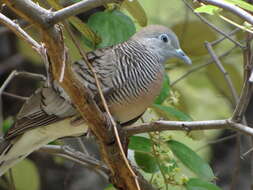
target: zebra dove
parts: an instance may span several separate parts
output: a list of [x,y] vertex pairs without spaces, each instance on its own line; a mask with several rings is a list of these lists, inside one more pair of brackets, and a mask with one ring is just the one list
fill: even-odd
[[[181,49],[177,37],[171,30],[166,27],[158,25],[151,25],[144,28],[134,35],[127,41],[111,47],[96,50],[87,54],[89,60],[92,64],[96,72],[102,87],[109,109],[115,120],[123,125],[135,120],[151,105],[157,95],[159,95],[162,86],[164,71],[164,62],[170,58],[176,57],[182,60],[188,64],[191,64],[191,60]],[[84,123],[80,124],[72,121],[79,115],[73,104],[68,96],[55,80],[50,86],[45,85],[39,89],[26,101],[18,115],[14,124],[0,141],[0,176],[4,173],[11,167],[37,149],[46,144],[59,138],[69,136],[78,136],[82,135],[87,131],[87,127]],[[97,93],[97,88],[92,73],[88,68],[83,60],[73,63],[72,69],[79,80],[93,93],[94,97]]]

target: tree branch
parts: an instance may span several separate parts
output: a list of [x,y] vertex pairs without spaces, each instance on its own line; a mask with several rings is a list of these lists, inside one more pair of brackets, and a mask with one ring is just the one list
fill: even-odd
[[36,50],[36,52],[40,54],[41,45],[38,43],[27,34],[20,26],[7,17],[1,13],[0,14],[0,23],[4,24],[7,27],[18,36],[25,40],[25,41],[31,45],[32,48]]
[[244,10],[239,7],[236,6],[223,0],[197,0],[200,2],[213,5],[227,10],[235,14],[245,20],[251,24],[253,24],[253,18],[251,14]]
[[46,145],[42,147],[38,150],[38,151],[47,153],[52,154],[66,158],[70,160],[78,163],[87,167],[87,165],[91,168],[95,168],[100,170],[109,175],[110,171],[103,163],[96,159],[81,152],[75,150],[67,146],[50,145]]
[[230,118],[225,120],[217,120],[197,121],[166,121],[162,120],[149,123],[144,123],[140,125],[136,126],[123,127],[128,136],[131,136],[136,134],[150,132],[159,131],[180,130],[184,131],[201,130],[222,129],[231,129],[248,135],[253,136],[253,129],[245,125],[233,122]]
[[228,73],[225,69],[217,56],[214,51],[211,44],[209,42],[205,42],[205,45],[210,55],[214,61],[214,62],[218,68],[222,73],[229,89],[230,89],[232,95],[233,101],[233,106],[235,107],[237,104],[239,100],[239,98],[235,88],[231,79]]
[[122,0],[83,0],[79,2],[64,8],[58,11],[54,12],[53,13],[51,17],[48,21],[51,24],[49,25],[55,24],[68,18],[68,17],[76,15],[82,12],[85,12],[92,9],[109,3],[113,3],[121,1]]

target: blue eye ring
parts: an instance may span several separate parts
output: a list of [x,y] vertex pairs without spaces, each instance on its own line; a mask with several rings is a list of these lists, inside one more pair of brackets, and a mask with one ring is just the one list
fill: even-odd
[[169,41],[169,36],[166,34],[161,34],[159,37],[159,39],[163,41],[164,43],[168,43]]

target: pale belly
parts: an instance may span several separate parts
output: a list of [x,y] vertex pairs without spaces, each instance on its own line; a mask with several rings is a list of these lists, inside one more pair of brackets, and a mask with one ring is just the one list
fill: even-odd
[[129,121],[139,116],[151,105],[152,105],[155,99],[159,94],[161,90],[162,86],[163,79],[163,75],[162,75],[158,77],[156,81],[155,81],[148,87],[148,91],[143,93],[138,96],[138,98],[134,97],[135,98],[129,98],[132,100],[127,102],[122,102],[121,104],[117,103],[114,104],[110,106],[109,105],[111,113],[117,121],[120,121],[120,123],[124,123]]

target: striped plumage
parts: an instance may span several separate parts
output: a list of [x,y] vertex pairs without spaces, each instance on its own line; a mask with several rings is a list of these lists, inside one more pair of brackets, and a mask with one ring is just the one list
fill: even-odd
[[[111,47],[96,50],[87,54],[88,58],[97,74],[99,80],[110,110],[115,119],[122,124],[126,123],[139,117],[153,101],[159,93],[161,88],[164,70],[164,62],[171,57],[179,57],[189,64],[190,61],[180,48],[178,41],[174,33],[167,28],[162,26],[154,25],[145,28],[136,34],[127,41]],[[72,104],[69,97],[59,85],[55,81],[49,86],[46,84],[32,95],[25,103],[18,115],[15,124],[5,135],[0,146],[0,176],[9,168],[35,150],[44,145],[56,139],[67,136],[77,136],[85,133],[87,126],[83,123],[74,121],[80,116]],[[72,68],[77,77],[86,87],[90,89],[95,99],[98,94],[95,79],[83,60],[73,63]]]
[[[141,44],[135,41],[130,41],[117,45],[112,48],[98,50],[88,55],[88,59],[92,60],[92,64],[97,72],[97,75],[101,82],[102,89],[104,90],[106,99],[115,119],[123,123],[133,119],[143,113],[148,106],[152,103],[152,100],[140,104],[133,103],[136,100],[140,97],[145,100],[145,95],[149,96],[149,99],[153,99],[158,94],[160,90],[164,67],[160,63],[159,57],[153,54]],[[88,70],[86,65],[82,62],[76,62],[74,65],[74,70],[78,75],[80,80],[95,94],[97,93],[97,89],[95,83],[92,73]],[[129,112],[129,107],[132,103],[135,108],[135,111]],[[157,80],[157,90],[152,89],[151,86],[156,83]],[[115,59],[114,62],[106,61],[112,57]],[[128,103],[128,108],[123,106]],[[139,105],[139,107],[135,106]]]

